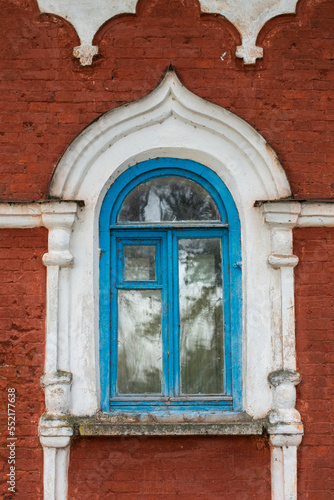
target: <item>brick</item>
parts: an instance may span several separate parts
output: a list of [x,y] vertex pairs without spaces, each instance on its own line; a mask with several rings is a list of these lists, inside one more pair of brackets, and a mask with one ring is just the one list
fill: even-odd
[[[248,68],[234,56],[238,36],[227,21],[217,16],[201,16],[196,0],[144,0],[139,3],[137,14],[108,21],[97,35],[100,54],[91,68],[82,68],[70,53],[78,41],[74,31],[63,19],[40,14],[34,2],[3,2],[0,35],[1,72],[0,91],[0,197],[31,200],[46,197],[52,170],[67,146],[80,131],[103,112],[146,95],[157,86],[166,67],[172,62],[189,91],[239,114],[266,138],[278,154],[287,172],[295,195],[301,198],[332,197],[334,192],[333,119],[330,114],[333,87],[332,56],[334,5],[330,0],[302,1],[296,17],[288,22],[269,21],[260,36],[265,48],[263,60]],[[228,492],[228,499],[270,498],[269,455],[267,444],[259,451],[256,440],[224,437],[205,440],[201,438],[103,439],[77,440],[72,449],[70,474],[70,499],[100,499],[103,486],[106,499],[177,498],[221,499]],[[43,369],[45,306],[45,270],[40,259],[47,249],[46,230],[0,231],[1,280],[0,323],[1,331],[0,384],[18,387],[22,442],[28,443],[33,458],[23,449],[18,498],[42,499],[42,453],[38,443],[36,422],[43,409],[43,394],[38,383]],[[333,442],[328,435],[328,423],[333,423],[334,356],[330,336],[333,331],[333,231],[308,229],[295,230],[295,253],[301,258],[296,273],[297,362],[304,381],[298,391],[298,405],[305,421],[306,434],[300,449],[299,493],[301,498],[331,498],[333,486],[326,475],[328,471],[325,458],[333,456]],[[28,474],[28,460],[36,465],[36,471]],[[224,62],[219,58],[226,51]]]

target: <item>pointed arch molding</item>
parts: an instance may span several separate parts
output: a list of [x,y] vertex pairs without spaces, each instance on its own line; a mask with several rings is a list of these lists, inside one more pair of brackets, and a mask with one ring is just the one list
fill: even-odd
[[257,199],[277,199],[291,195],[290,187],[284,170],[275,153],[262,136],[243,119],[221,107],[208,102],[192,93],[183,86],[173,71],[168,71],[162,83],[147,96],[139,100],[107,112],[85,129],[68,147],[56,168],[50,184],[50,196],[65,199],[90,199],[93,195],[94,187],[102,182],[107,183],[110,174],[115,168],[122,169],[141,161],[159,156],[170,156],[183,157],[206,163],[224,177],[224,182],[229,186],[237,181],[239,188],[231,186],[232,190],[240,191],[242,180],[248,185],[257,186]]
[[[226,18],[234,25],[241,35],[242,45],[236,48],[236,57],[243,59],[245,64],[254,64],[257,58],[263,58],[263,48],[256,45],[257,36],[267,21],[279,15],[295,13],[297,0],[254,0],[250,2],[243,0],[199,0],[202,13],[218,14]],[[75,57],[79,58],[82,65],[90,65],[94,55],[98,54],[98,47],[93,45],[93,38],[100,27],[109,19],[121,14],[135,13],[138,0],[115,0],[111,1],[101,0],[79,0],[37,0],[41,12],[55,14],[65,19],[73,25],[80,39],[81,45],[74,48],[73,53]]]

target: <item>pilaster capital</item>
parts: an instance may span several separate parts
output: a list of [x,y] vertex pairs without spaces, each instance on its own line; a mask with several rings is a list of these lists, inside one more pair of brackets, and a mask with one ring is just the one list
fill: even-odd
[[70,400],[70,390],[72,379],[72,373],[61,371],[50,373],[45,373],[41,378],[41,385],[45,391],[45,397],[46,407],[48,414],[61,416],[66,414],[69,410]]
[[300,413],[294,408],[280,408],[280,409],[272,409],[268,416],[268,430],[269,434],[285,433],[288,434],[303,433],[303,425],[301,419]]
[[49,373],[44,373],[41,378],[41,384],[42,388],[44,388],[53,385],[59,385],[57,384],[63,385],[67,385],[71,384],[72,380],[72,373],[58,370],[57,372]]
[[293,446],[298,447],[300,444],[302,440],[302,433],[294,434],[283,434],[280,433],[276,434],[270,434],[269,441],[270,439],[270,444],[274,447],[288,447]]
[[288,267],[292,268],[296,266],[299,262],[299,258],[295,255],[291,254],[273,254],[268,257],[268,263],[275,269],[279,269],[283,267]]
[[39,433],[40,441],[43,447],[54,448],[64,448],[68,446],[74,433],[73,429],[66,417],[62,418],[54,418],[44,413],[40,419],[39,426]]
[[295,386],[299,385],[301,381],[301,377],[299,373],[297,371],[291,370],[276,370],[278,371],[271,372],[268,376],[268,380],[271,385],[275,387],[279,387],[278,386],[283,384],[287,384]]
[[41,206],[41,210],[42,222],[45,227],[49,229],[71,229],[74,223],[78,207],[79,202],[72,201],[70,202],[47,202]]
[[43,448],[65,448],[69,446],[71,441],[71,437],[69,436],[42,436],[41,434],[40,439],[40,443],[42,444]]
[[262,207],[264,217],[265,221],[269,226],[273,228],[286,230],[291,229],[297,225],[298,220],[301,210],[301,206],[300,202],[294,201],[282,203],[276,202],[268,203],[264,203]]
[[278,370],[269,374],[268,379],[269,384],[273,387],[273,408],[268,416],[268,426],[267,430],[270,435],[303,435],[303,426],[300,414],[295,408],[296,394],[295,386],[299,384],[301,380],[300,374],[293,370]]
[[43,257],[43,261],[44,265],[49,266],[70,267],[73,263],[74,259],[69,249],[70,245],[71,230],[75,220],[77,209],[77,203],[73,202],[68,203],[48,204],[42,207],[42,222],[45,227],[49,229],[49,237],[48,252]]
[[45,254],[44,254],[42,259],[45,266],[71,267],[73,265],[74,259],[73,255],[68,251],[55,251],[53,252],[49,252]]

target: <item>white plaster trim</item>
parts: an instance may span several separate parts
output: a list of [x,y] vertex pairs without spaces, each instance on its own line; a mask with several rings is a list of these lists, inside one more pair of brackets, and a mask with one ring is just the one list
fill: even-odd
[[92,64],[92,57],[98,53],[98,47],[92,44],[94,36],[98,30],[108,19],[121,14],[136,12],[136,5],[138,0],[113,0],[109,1],[103,0],[37,0],[41,12],[55,14],[65,19],[72,24],[80,39],[81,45],[73,49],[73,55],[78,58],[83,66]]
[[[182,149],[187,154],[186,148],[196,149],[199,155],[202,147],[184,136],[186,131],[205,138],[205,132],[216,140],[214,154],[218,154],[218,147],[225,147],[219,151],[221,162],[227,164],[226,169],[234,176],[246,176],[243,170],[246,164],[261,185],[267,199],[272,199],[289,196],[291,192],[285,173],[275,153],[262,136],[252,127],[238,116],[219,106],[208,102],[192,93],[184,87],[173,71],[169,71],[160,85],[147,96],[139,100],[107,112],[76,137],[64,154],[55,171],[50,187],[51,196],[67,199],[80,197],[80,190],[94,162],[107,150],[115,149],[118,143],[138,141],[143,132],[152,135],[151,158],[161,153],[165,157],[167,148]],[[136,148],[129,152],[128,159],[139,154],[141,144],[136,144]],[[177,141],[175,131],[169,141],[168,134],[171,128],[181,127]],[[161,128],[166,125],[159,135],[156,128]]]
[[225,17],[234,25],[241,35],[242,41],[242,45],[236,48],[236,57],[243,59],[245,64],[254,64],[257,58],[263,58],[263,48],[256,45],[256,41],[259,33],[266,22],[275,17],[284,14],[292,14],[296,12],[297,0],[254,0],[250,1],[238,0],[199,0],[203,12],[219,14]]
[[291,370],[281,370],[276,372],[271,373],[268,378],[269,382],[273,387],[273,408],[269,414],[268,420],[269,424],[267,429],[270,436],[271,454],[272,494],[272,500],[297,500],[297,448],[301,441],[303,433],[303,427],[299,412],[295,409],[296,395],[295,386],[299,384],[301,379],[300,375],[296,372]]
[[272,314],[279,326],[274,335],[276,338],[274,342],[275,349],[274,358],[277,364],[275,370],[296,370],[295,345],[295,327],[294,304],[294,283],[293,268],[298,262],[298,258],[292,254],[292,229],[296,226],[301,209],[300,204],[295,202],[285,202],[283,203],[264,203],[263,208],[264,218],[271,231],[271,250],[268,260],[269,265],[278,273],[276,280],[276,287],[280,287],[280,297],[272,301],[271,306]]
[[300,216],[298,220],[297,227],[334,227],[334,202],[305,202],[301,204],[301,211]]
[[64,420],[54,420],[55,416],[61,417],[69,412],[70,402],[70,387],[72,375],[69,371],[69,355],[68,348],[69,330],[66,299],[66,292],[62,291],[66,268],[72,265],[74,260],[70,250],[71,233],[78,206],[77,202],[49,201],[50,202],[20,203],[0,203],[0,228],[27,228],[45,226],[49,231],[48,246],[49,252],[43,256],[43,263],[48,267],[47,276],[47,304],[46,329],[45,370],[41,380],[41,384],[45,391],[45,398],[47,415],[40,420],[39,433],[44,455],[44,500],[63,500],[67,498],[68,469],[70,442],[73,431],[72,427]]
[[54,420],[43,417],[40,419],[39,430],[40,441],[43,447],[44,462],[43,467],[44,471],[43,475],[44,495],[44,500],[66,500],[68,487],[68,468],[71,438],[73,435],[73,429],[63,420]]
[[271,448],[271,478],[272,500],[297,500],[297,449],[301,441],[301,436],[285,436],[280,435],[276,436],[270,436]]
[[276,287],[280,286],[281,293],[276,295],[271,305],[272,314],[279,326],[278,329],[273,328],[274,346],[274,359],[278,369],[269,375],[268,380],[273,388],[272,408],[268,417],[268,431],[271,443],[272,495],[272,500],[297,500],[297,447],[301,441],[303,433],[303,426],[299,412],[295,409],[296,395],[295,386],[300,383],[300,376],[296,371],[294,296],[294,283],[293,268],[298,262],[298,258],[292,254],[292,230],[297,224],[302,207],[299,202],[287,202],[281,203],[265,203],[263,207],[264,218],[271,230],[271,254],[268,259],[268,264],[277,272]]
[[329,200],[325,201],[309,200],[311,201],[285,200],[278,200],[280,201],[268,202],[257,202],[263,205],[263,211],[265,215],[266,221],[269,224],[277,222],[277,223],[286,224],[290,223],[291,227],[334,227],[334,201]]
[[[296,12],[297,0],[254,0],[246,2],[242,0],[199,0],[202,12],[221,15],[230,21],[240,33],[242,40],[242,45],[236,48],[236,57],[243,59],[245,64],[254,64],[257,58],[263,58],[263,48],[256,46],[257,37],[260,31],[267,21],[282,14],[292,14]],[[92,45],[93,38],[100,27],[109,19],[120,14],[135,13],[138,0],[115,0],[111,1],[101,0],[79,0],[37,0],[41,12],[55,14],[65,19],[72,24],[80,39],[81,45],[74,48],[73,55],[79,59],[82,65],[92,65],[92,57],[98,53],[98,47]]]
[[[69,410],[69,393],[72,377],[70,370],[68,347],[69,331],[69,317],[67,313],[67,306],[64,302],[67,298],[67,293],[62,293],[63,287],[66,290],[66,269],[74,264],[74,258],[70,251],[71,234],[77,211],[77,205],[73,204],[66,212],[57,213],[53,207],[44,209],[42,215],[42,224],[49,229],[48,252],[43,257],[43,262],[47,267],[47,299],[46,332],[45,371],[41,381],[45,388],[46,402],[46,409],[53,414],[66,414]],[[60,349],[63,341],[67,349]],[[63,327],[60,332],[60,323]]]
[[297,256],[293,255],[279,255],[273,254],[268,257],[268,262],[273,268],[278,269],[284,267],[295,267],[298,263],[299,260]]
[[42,219],[43,214],[52,213],[62,214],[71,213],[75,213],[77,209],[77,202],[58,200],[49,200],[51,201],[39,202],[32,202],[28,203],[24,202],[0,202],[0,228],[13,228],[20,229],[37,227],[45,225]]
[[[0,229],[19,229],[39,227],[45,227],[42,218],[42,213],[53,209],[58,212],[70,210],[69,206],[77,207],[78,202],[74,201],[58,200],[52,200],[47,202],[17,202],[13,201],[9,202],[0,202]],[[315,201],[299,202],[301,201],[292,201],[296,206],[300,206],[299,214],[294,227],[334,227],[334,201],[321,202]],[[263,202],[263,206],[272,206],[276,205],[281,210],[289,206],[292,202],[283,200],[276,203],[271,202],[267,203]]]

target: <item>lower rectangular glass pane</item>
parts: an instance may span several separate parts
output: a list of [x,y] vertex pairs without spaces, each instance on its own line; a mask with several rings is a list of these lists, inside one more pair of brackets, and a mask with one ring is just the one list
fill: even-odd
[[179,239],[179,291],[180,325],[180,381],[182,394],[215,394],[224,392],[223,313],[222,268],[222,258],[221,239],[217,238],[206,239]]
[[161,290],[118,290],[118,393],[123,394],[135,394],[162,393],[162,347],[161,306]]

